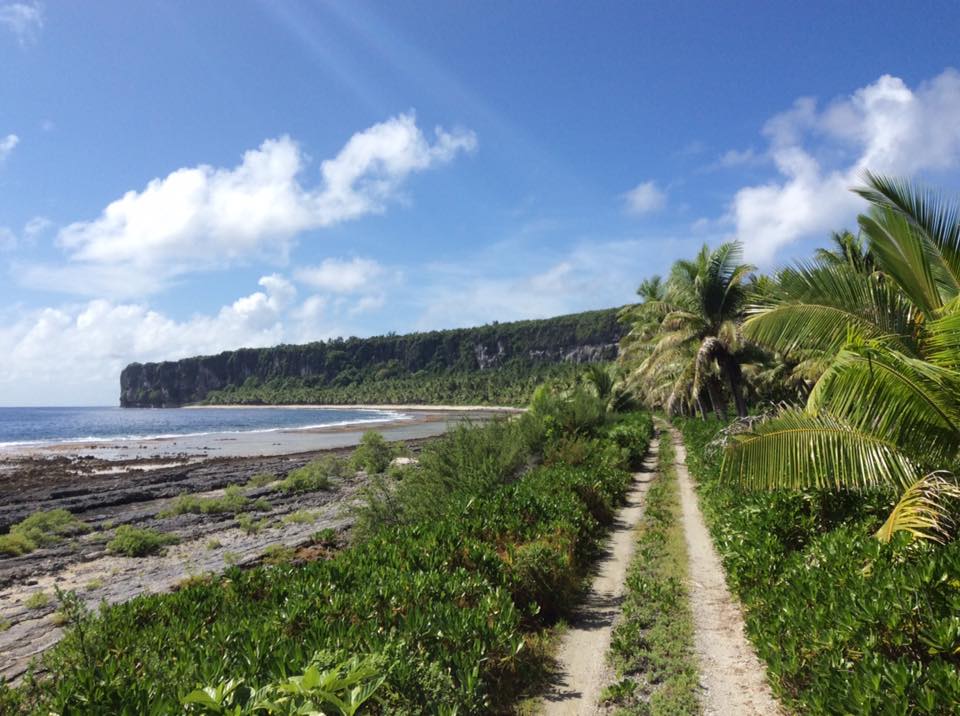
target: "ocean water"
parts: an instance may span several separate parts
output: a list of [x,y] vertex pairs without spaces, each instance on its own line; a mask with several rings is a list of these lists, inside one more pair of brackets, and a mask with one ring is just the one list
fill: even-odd
[[288,430],[379,422],[404,418],[403,414],[385,411],[349,408],[325,409],[253,408],[195,409],[148,409],[105,407],[42,407],[38,408],[0,408],[0,449],[8,447],[108,440],[140,440],[154,438]]

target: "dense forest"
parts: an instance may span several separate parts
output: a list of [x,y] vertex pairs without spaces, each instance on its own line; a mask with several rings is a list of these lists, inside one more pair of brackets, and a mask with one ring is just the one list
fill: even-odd
[[530,399],[534,387],[545,379],[572,375],[571,365],[611,361],[617,356],[617,344],[624,331],[617,319],[617,309],[605,309],[545,319],[491,324],[480,327],[363,338],[336,339],[302,345],[282,345],[270,348],[240,350],[174,361],[126,366],[121,376],[121,405],[125,407],[167,407],[200,402],[212,404],[399,403],[493,403],[523,405]]

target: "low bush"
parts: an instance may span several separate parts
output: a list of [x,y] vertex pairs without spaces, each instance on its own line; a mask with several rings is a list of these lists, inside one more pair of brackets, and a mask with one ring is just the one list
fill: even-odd
[[776,693],[792,708],[805,713],[873,713],[960,714],[960,620],[960,541],[939,546],[898,538],[884,545],[871,537],[890,511],[891,499],[889,495],[818,492],[743,493],[718,480],[719,457],[708,446],[720,426],[717,421],[682,421],[688,448],[688,465],[699,481],[700,501],[732,586],[745,606],[747,632],[767,666]]
[[251,514],[243,513],[236,516],[235,522],[237,526],[247,534],[256,534],[269,525],[269,518],[263,518],[259,520],[255,520]]
[[232,485],[226,488],[223,496],[217,497],[201,497],[196,495],[184,494],[180,495],[172,505],[159,513],[159,517],[168,517],[186,513],[207,514],[234,514],[245,511],[266,511],[271,509],[270,503],[263,499],[253,500],[245,496],[240,486]]
[[332,485],[332,478],[342,477],[345,473],[345,464],[343,460],[334,456],[324,456],[290,472],[284,479],[276,483],[276,489],[289,493],[312,492],[331,489]]
[[627,469],[635,470],[640,467],[654,432],[653,420],[648,413],[630,413],[619,417],[609,428],[606,432],[606,436],[617,452],[615,457],[616,461]]
[[122,525],[115,530],[114,537],[107,543],[107,550],[112,553],[132,557],[141,557],[161,553],[165,546],[176,543],[178,539],[174,536],[162,533],[152,529],[136,528],[129,525]]
[[40,547],[53,545],[68,537],[86,533],[91,528],[64,509],[57,509],[48,511],[34,513],[11,527],[8,534],[0,536],[0,554],[15,556],[29,553]]
[[356,470],[362,470],[370,474],[377,474],[384,473],[388,468],[393,458],[398,456],[401,450],[387,442],[381,433],[371,430],[364,433],[358,446],[354,451],[350,459],[351,466]]

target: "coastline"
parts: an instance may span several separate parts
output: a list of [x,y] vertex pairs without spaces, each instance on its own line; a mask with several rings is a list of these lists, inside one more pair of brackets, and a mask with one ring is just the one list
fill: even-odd
[[[47,460],[66,460],[75,464],[78,473],[86,473],[95,463],[136,464],[142,469],[152,469],[151,463],[168,461],[193,462],[216,458],[246,458],[285,455],[349,447],[358,444],[364,432],[375,429],[389,440],[414,440],[439,435],[455,424],[467,420],[487,420],[522,411],[510,408],[475,408],[463,406],[376,407],[349,406],[356,409],[387,410],[392,414],[379,419],[325,425],[228,432],[217,432],[137,438],[118,438],[98,440],[82,440],[6,447],[0,451],[0,476],[26,461]],[[196,406],[188,409],[213,409],[246,406]],[[289,406],[293,408],[316,409],[322,406]],[[262,408],[278,408],[287,406],[254,406]]]
[[428,412],[432,411],[453,412],[482,412],[512,414],[524,413],[527,409],[508,406],[468,405],[395,404],[260,404],[256,405],[238,404],[221,404],[215,405],[189,404],[184,406],[180,409],[348,409],[367,410]]

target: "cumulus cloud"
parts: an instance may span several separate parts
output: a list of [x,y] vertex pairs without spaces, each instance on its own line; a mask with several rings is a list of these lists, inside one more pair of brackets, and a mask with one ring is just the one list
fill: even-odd
[[0,139],[0,162],[5,161],[13,151],[15,147],[19,144],[19,137],[15,134],[11,133]]
[[21,46],[34,42],[43,26],[43,6],[38,2],[13,2],[0,5],[0,25],[5,27],[14,34]]
[[476,148],[476,136],[470,131],[436,129],[431,142],[418,127],[412,114],[402,114],[353,135],[336,156],[320,163],[320,180],[313,187],[303,182],[307,160],[300,147],[289,136],[266,140],[259,148],[247,151],[236,168],[217,168],[205,165],[177,170],[165,177],[154,179],[141,191],[130,191],[108,205],[96,220],[72,223],[59,231],[58,244],[67,252],[71,266],[24,268],[24,280],[32,285],[60,273],[122,267],[136,273],[148,273],[155,279],[147,287],[160,287],[166,279],[189,272],[225,267],[248,258],[285,259],[296,237],[305,231],[327,227],[371,213],[382,213],[410,175],[450,161],[457,155]]
[[[702,240],[660,236],[641,240],[590,240],[548,257],[541,250],[526,254],[515,247],[499,247],[488,256],[477,256],[462,264],[425,266],[420,276],[416,300],[420,311],[415,327],[423,330],[481,324],[495,320],[503,321],[547,317],[585,310],[626,304],[635,300],[635,290],[641,279],[653,273],[663,272],[678,255],[691,255]],[[507,264],[501,259],[505,250],[510,250],[516,258]]]
[[779,250],[799,239],[822,235],[850,224],[864,204],[849,189],[859,183],[864,170],[907,177],[922,173],[950,171],[960,168],[960,72],[950,69],[912,89],[901,79],[887,75],[845,97],[838,98],[821,109],[813,98],[798,99],[790,109],[770,119],[763,131],[769,142],[768,155],[780,176],[766,183],[742,188],[735,194],[727,218],[735,224],[735,235],[745,243],[749,259],[762,263],[771,263]]
[[326,259],[318,265],[304,267],[293,273],[296,280],[318,290],[336,293],[353,293],[370,290],[385,273],[384,267],[374,260],[355,257],[349,260],[330,258]]
[[304,315],[310,301],[298,306],[295,286],[281,275],[273,274],[259,279],[259,290],[238,299],[210,314],[197,314],[180,321],[140,303],[122,303],[100,298],[65,306],[28,309],[16,305],[0,316],[0,347],[5,359],[0,365],[0,390],[6,404],[62,404],[64,400],[90,404],[114,403],[119,389],[118,376],[128,362],[174,359],[247,346],[267,346],[286,341],[316,340],[330,335],[329,328],[302,319],[319,317]]
[[636,215],[651,213],[662,209],[666,204],[667,197],[665,192],[657,187],[655,181],[648,181],[640,184],[626,193],[624,197],[627,212]]

